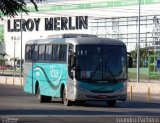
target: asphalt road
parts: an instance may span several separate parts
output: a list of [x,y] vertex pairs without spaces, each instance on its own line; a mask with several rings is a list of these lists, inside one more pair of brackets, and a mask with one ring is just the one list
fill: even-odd
[[0,85],[0,122],[10,121],[8,123],[14,122],[17,123],[52,123],[107,123],[113,123],[111,122],[118,123],[130,123],[134,122],[149,123],[149,121],[154,122],[160,122],[160,103],[156,102],[145,102],[144,100],[140,101],[134,101],[118,102],[116,106],[117,107],[107,107],[107,106],[106,102],[87,102],[84,104],[74,104],[74,105],[70,107],[66,107],[57,99],[53,99],[51,103],[41,103],[43,104],[38,103],[37,98],[33,95],[27,94],[23,92],[23,90],[18,87],[16,87]]

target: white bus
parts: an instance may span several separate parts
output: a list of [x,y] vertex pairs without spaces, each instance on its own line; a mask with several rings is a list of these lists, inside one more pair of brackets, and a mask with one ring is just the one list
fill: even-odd
[[126,45],[121,41],[113,39],[105,38],[100,38],[93,35],[81,34],[65,34],[58,37],[52,37],[52,36],[47,39],[32,40],[27,42],[25,48],[24,78],[25,82],[24,87],[24,91],[33,94],[38,95],[39,102],[50,102],[53,97],[57,97],[62,98],[62,102],[67,106],[71,105],[76,101],[106,101],[109,106],[115,106],[116,101],[125,101],[127,97],[127,82],[128,78],[127,61],[127,54]]

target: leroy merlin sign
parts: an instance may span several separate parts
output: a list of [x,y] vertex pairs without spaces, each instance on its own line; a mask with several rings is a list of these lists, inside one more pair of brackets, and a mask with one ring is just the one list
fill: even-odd
[[0,42],[3,42],[4,40],[4,25],[0,25]]
[[[39,6],[39,12],[55,11],[68,10],[86,9],[99,8],[107,8],[120,7],[133,5],[137,5],[139,4],[139,0],[115,0],[113,1],[105,1],[99,2],[85,3],[75,4],[71,4],[55,5]],[[160,0],[140,0],[141,4],[141,5],[152,4],[160,3]],[[28,7],[28,10],[31,12],[36,12],[35,8],[33,7],[35,6],[32,6]]]

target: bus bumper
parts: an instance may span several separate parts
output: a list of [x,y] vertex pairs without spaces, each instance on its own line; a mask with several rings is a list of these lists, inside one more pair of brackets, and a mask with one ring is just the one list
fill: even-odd
[[93,101],[101,100],[103,101],[112,100],[125,101],[127,98],[127,87],[125,86],[122,88],[113,92],[103,93],[99,92],[101,93],[98,92],[94,93],[96,92],[89,91],[83,88],[76,86],[74,92],[75,90],[75,94],[74,97],[75,97],[74,101],[82,101],[80,100]]

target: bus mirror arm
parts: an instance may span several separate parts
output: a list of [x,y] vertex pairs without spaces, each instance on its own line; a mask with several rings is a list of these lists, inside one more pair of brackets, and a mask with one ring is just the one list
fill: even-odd
[[132,68],[133,66],[133,61],[132,57],[129,57],[129,68]]
[[133,67],[133,58],[132,58],[130,53],[127,53],[128,57],[128,67],[131,68]]

